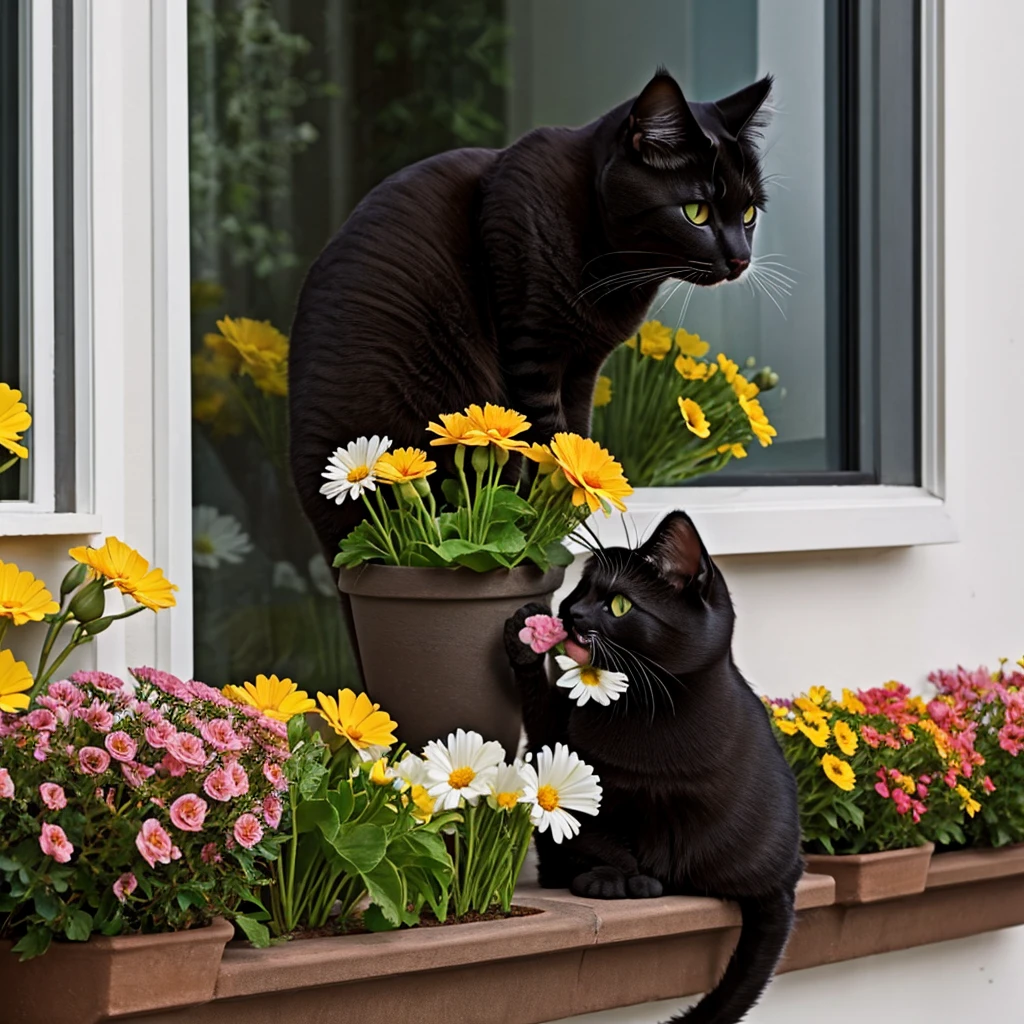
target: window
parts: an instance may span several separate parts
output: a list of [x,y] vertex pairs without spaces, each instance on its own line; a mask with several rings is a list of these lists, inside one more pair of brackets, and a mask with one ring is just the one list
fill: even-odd
[[764,144],[772,198],[754,244],[768,271],[762,290],[745,284],[688,294],[685,286],[651,307],[669,325],[680,323],[733,353],[772,365],[784,386],[764,400],[780,436],[772,447],[706,480],[706,484],[880,484],[913,487],[920,483],[918,142],[919,12],[915,0],[632,0],[514,0],[320,0],[286,5],[257,0],[190,0],[189,30],[196,672],[204,679],[238,682],[256,664],[311,685],[336,686],[352,672],[335,596],[322,556],[292,494],[286,458],[284,379],[246,365],[242,332],[266,351],[281,353],[304,270],[362,196],[386,175],[416,160],[456,146],[502,146],[537,124],[583,124],[639,90],[660,62],[670,67],[691,99],[713,99],[774,70],[777,112]]

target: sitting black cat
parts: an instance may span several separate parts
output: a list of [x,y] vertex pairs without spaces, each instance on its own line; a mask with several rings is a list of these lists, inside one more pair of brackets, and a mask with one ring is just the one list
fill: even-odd
[[654,897],[665,893],[713,896],[738,901],[742,912],[742,933],[722,980],[693,1009],[672,1020],[696,1024],[728,1024],[741,1020],[762,993],[784,949],[793,921],[794,890],[802,871],[795,781],[770,730],[765,708],[736,667],[730,654],[735,615],[726,585],[686,514],[673,512],[641,548],[595,550],[576,589],[561,604],[560,615],[570,638],[566,648],[601,668],[625,672],[630,686],[618,701],[606,707],[591,701],[580,707],[548,682],[544,659],[518,640],[524,618],[547,610],[535,604],[523,608],[506,624],[506,644],[522,693],[525,724],[531,751],[563,741],[596,769],[605,793],[599,816],[583,821],[580,835],[558,847],[544,834],[536,836],[542,886],[570,888],[576,895],[601,898]]

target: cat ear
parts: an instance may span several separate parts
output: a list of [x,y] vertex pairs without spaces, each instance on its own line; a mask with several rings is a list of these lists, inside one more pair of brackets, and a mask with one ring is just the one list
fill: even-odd
[[761,79],[720,100],[715,103],[725,129],[736,140],[753,145],[761,136],[769,121],[771,111],[767,105],[773,84],[773,76],[767,75]]
[[675,588],[682,589],[696,579],[704,592],[714,575],[714,566],[690,517],[680,511],[674,511],[664,518],[651,537],[640,549],[640,555],[657,569],[660,575]]
[[699,125],[677,82],[664,68],[659,67],[655,75],[634,102],[628,119],[627,148],[640,156],[643,162],[660,169],[669,169],[681,166],[685,161],[687,151],[710,141]]

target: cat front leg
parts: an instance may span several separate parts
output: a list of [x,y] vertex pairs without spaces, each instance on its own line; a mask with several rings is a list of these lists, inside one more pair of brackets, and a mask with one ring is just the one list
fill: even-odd
[[551,610],[538,602],[525,605],[506,621],[504,631],[505,647],[513,673],[520,692],[524,724],[531,749],[538,749],[546,745],[553,748],[556,742],[565,742],[568,723],[569,706],[562,692],[555,692],[549,681],[546,668],[546,654],[534,652],[519,636],[527,618],[534,615],[551,615]]
[[578,861],[593,865],[573,876],[569,889],[577,896],[602,899],[649,898],[661,896],[664,888],[659,880],[641,873],[635,856],[618,838],[599,831],[588,831],[568,842],[566,852]]

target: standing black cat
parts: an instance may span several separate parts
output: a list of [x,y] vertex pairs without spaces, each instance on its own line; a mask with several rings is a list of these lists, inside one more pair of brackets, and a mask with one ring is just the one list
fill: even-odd
[[638,97],[583,128],[537,128],[505,150],[463,149],[442,154],[397,172],[368,194],[314,263],[301,292],[291,335],[290,376],[291,467],[305,511],[330,555],[362,514],[358,503],[332,504],[318,492],[330,452],[361,435],[387,434],[399,445],[423,445],[427,421],[472,403],[494,402],[517,409],[533,424],[532,439],[546,441],[559,429],[588,434],[595,378],[609,353],[637,329],[660,284],[671,277],[709,286],[737,278],[749,264],[757,213],[765,204],[757,147],[769,77],[715,103],[688,103],[674,78],[660,70]]
[[571,888],[577,895],[602,898],[649,897],[669,893],[714,896],[738,901],[742,914],[741,936],[721,981],[693,1009],[673,1020],[696,1024],[732,1024],[742,1019],[768,984],[792,927],[795,887],[802,870],[796,784],[770,729],[765,708],[736,667],[731,654],[734,614],[726,585],[686,514],[674,511],[639,550],[597,550],[586,566],[580,583],[561,605],[560,615],[572,641],[585,648],[595,666],[627,673],[630,688],[608,708],[591,701],[579,707],[548,681],[543,658],[517,639],[524,617],[546,609],[528,605],[506,624],[506,644],[523,696],[524,718],[531,750],[562,741],[596,769],[604,790],[599,816],[584,821],[579,836],[558,847],[545,835],[537,835],[541,885]]

